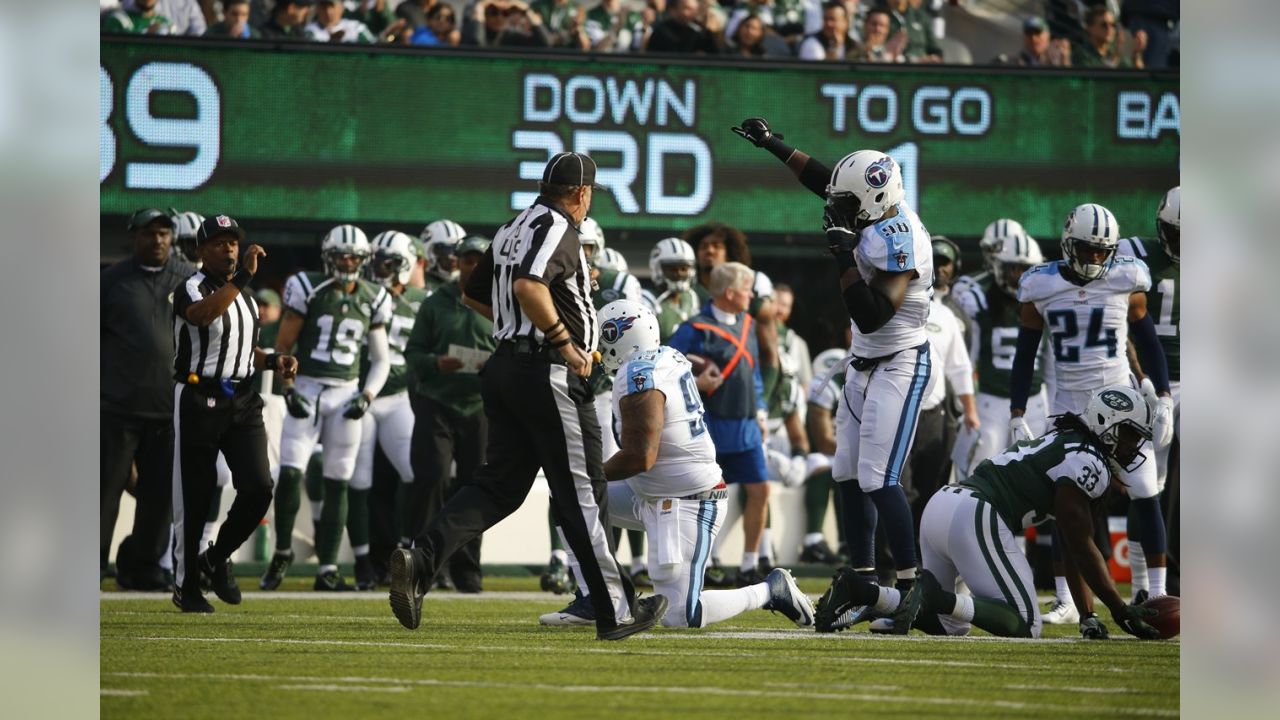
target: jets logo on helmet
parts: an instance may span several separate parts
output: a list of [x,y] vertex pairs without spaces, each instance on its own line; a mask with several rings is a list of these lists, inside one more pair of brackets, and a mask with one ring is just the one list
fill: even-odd
[[1152,421],[1150,408],[1139,393],[1126,385],[1112,385],[1095,392],[1086,405],[1082,418],[1091,431],[1102,441],[1112,462],[1114,462],[1113,471],[1124,470],[1131,472],[1141,465],[1145,458],[1140,451],[1142,443],[1152,437]]
[[1123,412],[1128,411],[1133,409],[1133,402],[1122,393],[1111,390],[1106,390],[1099,394],[1100,401],[1113,409]]
[[657,319],[649,308],[640,302],[623,299],[608,303],[599,311],[601,364],[610,372],[615,372],[629,359],[637,353],[659,347],[660,337]]

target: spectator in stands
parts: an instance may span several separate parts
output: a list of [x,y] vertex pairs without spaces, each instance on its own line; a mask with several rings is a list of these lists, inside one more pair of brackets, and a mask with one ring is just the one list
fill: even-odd
[[932,16],[922,8],[922,0],[888,0],[887,5],[891,19],[890,34],[905,30],[907,37],[907,44],[903,54],[909,62],[941,62],[942,56],[932,26]]
[[279,0],[273,9],[269,20],[258,28],[262,38],[273,39],[301,39],[307,37],[304,30],[315,0]]
[[1146,32],[1147,44],[1143,56],[1143,61],[1147,69],[1164,69],[1170,67],[1170,56],[1174,49],[1174,31],[1180,19],[1179,0],[1123,0],[1121,15],[1124,26],[1136,35],[1139,31]]
[[856,57],[861,49],[858,42],[850,33],[850,23],[847,7],[838,0],[833,0],[823,5],[823,20],[822,29],[817,33],[806,37],[799,47],[798,55],[801,59],[818,61],[825,60],[840,61]]
[[[159,0],[150,3],[158,14],[168,19],[169,23],[169,34],[176,35],[199,36],[205,34],[207,25],[206,18],[197,0]],[[122,4],[125,10],[135,9],[139,4],[147,5],[146,1],[140,4],[137,0],[127,0]]]
[[426,13],[426,25],[418,28],[412,33],[411,43],[415,45],[440,46],[457,47],[460,43],[461,36],[456,27],[456,15],[454,9],[446,3],[440,2],[433,5]]
[[645,6],[640,12],[638,17],[629,23],[631,37],[629,48],[629,52],[643,52],[647,45],[656,24],[665,17],[667,0],[646,0]]
[[[627,16],[635,15],[632,24],[639,21],[639,13],[623,12],[620,0],[601,0],[601,2],[586,13],[583,28],[588,40],[588,49],[600,52],[608,52],[623,51],[629,48],[629,40],[631,36],[630,27],[627,23]],[[622,34],[626,35],[625,41]]]
[[396,17],[406,21],[409,28],[413,29],[427,27],[427,13],[437,4],[437,0],[405,0],[396,6],[394,12]]
[[1084,22],[1087,40],[1073,49],[1073,62],[1076,67],[1143,68],[1144,64],[1143,54],[1146,48],[1147,37],[1145,31],[1139,29],[1134,35],[1130,50],[1126,53],[1121,51],[1121,45],[1115,17],[1106,5],[1101,4],[1092,6],[1086,13]]
[[901,30],[891,35],[891,14],[882,8],[873,8],[867,12],[863,27],[863,45],[852,59],[860,62],[883,63],[897,63],[906,62],[903,52],[908,41],[905,31]]
[[700,0],[674,0],[668,6],[666,18],[655,23],[646,47],[647,51],[660,53],[717,54],[720,50],[716,37],[711,29],[699,23],[698,18],[703,12]]
[[360,43],[365,44],[375,42],[375,36],[365,24],[358,20],[343,17],[344,9],[340,0],[320,0],[316,3],[315,20],[305,27],[305,32],[308,39],[318,42],[351,43]]
[[755,58],[763,57],[768,54],[764,42],[766,32],[765,25],[760,16],[752,14],[744,17],[737,23],[727,43],[727,51],[736,57]]
[[757,16],[767,29],[775,25],[773,7],[775,0],[740,0],[729,13],[725,25],[725,39],[731,38],[736,34],[738,26],[748,16]]
[[1023,25],[1023,47],[1016,59],[1016,65],[1028,67],[1068,67],[1071,63],[1070,43],[1065,38],[1051,39],[1047,23],[1041,18],[1036,16],[1027,19]]
[[239,39],[257,39],[261,37],[260,32],[249,25],[250,10],[250,0],[223,0],[223,20],[209,27],[205,33],[206,37],[230,38]]
[[344,3],[348,10],[345,16],[363,22],[375,36],[380,34],[396,22],[397,18],[394,7],[402,0],[360,0],[356,4],[349,1]]
[[534,0],[530,7],[541,15],[552,47],[577,50],[585,50],[591,46],[583,27],[585,20],[585,6],[575,4],[570,0]]
[[504,0],[487,0],[474,5],[472,21],[463,27],[462,44],[486,47],[506,46],[523,47],[550,47],[550,39],[543,24],[541,15],[519,0],[508,2]]
[[103,16],[101,22],[101,31],[108,33],[152,34],[163,35],[170,34],[171,23],[168,18],[160,14],[157,9],[157,0],[137,0],[133,8],[115,10]]

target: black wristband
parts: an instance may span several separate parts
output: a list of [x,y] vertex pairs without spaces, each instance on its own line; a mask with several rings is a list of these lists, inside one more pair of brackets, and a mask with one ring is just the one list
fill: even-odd
[[560,342],[552,343],[552,347],[558,349],[570,344],[572,342],[571,338],[567,337]]
[[559,328],[563,327],[563,320],[557,320],[554,324],[545,329],[541,330],[545,337],[549,337]]
[[274,371],[276,368],[280,354],[276,352],[270,352],[265,356],[263,370],[270,370]]
[[240,268],[233,276],[231,279],[231,283],[241,290],[245,289],[251,282],[253,278],[253,274],[248,272],[245,268]]
[[760,146],[767,150],[777,157],[783,162],[786,163],[794,153],[795,149],[784,142],[775,135],[772,135]]

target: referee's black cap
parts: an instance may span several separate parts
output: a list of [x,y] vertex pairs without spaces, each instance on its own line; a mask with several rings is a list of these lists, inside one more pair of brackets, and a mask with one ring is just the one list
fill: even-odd
[[130,218],[127,228],[130,231],[138,230],[145,227],[158,219],[163,219],[171,226],[176,226],[173,217],[168,213],[157,208],[144,208],[136,211]]
[[605,190],[602,186],[595,184],[596,172],[596,163],[587,155],[574,152],[561,152],[551,157],[546,166],[542,178],[542,183],[567,186],[577,186],[590,185],[596,190]]
[[234,219],[226,215],[216,215],[206,218],[199,228],[196,237],[197,245],[219,235],[229,233],[235,235],[239,241],[245,238],[245,232]]

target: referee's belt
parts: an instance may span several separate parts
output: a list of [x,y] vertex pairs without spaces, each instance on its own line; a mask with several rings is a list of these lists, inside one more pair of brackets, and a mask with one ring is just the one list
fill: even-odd
[[677,498],[683,500],[691,500],[695,501],[710,500],[722,500],[727,499],[728,492],[726,483],[722,480],[718,485],[709,490],[691,495]]
[[554,363],[564,363],[563,357],[556,348],[549,345],[539,343],[530,337],[517,337],[517,338],[500,341],[495,352],[501,354],[519,356],[539,359]]
[[223,379],[200,377],[193,373],[183,378],[178,378],[178,381],[194,387],[203,394],[208,396],[219,395],[226,397],[231,397],[250,388],[251,384],[248,378],[242,379]]

